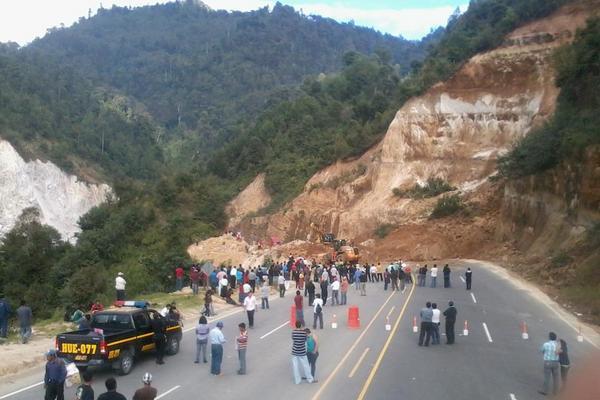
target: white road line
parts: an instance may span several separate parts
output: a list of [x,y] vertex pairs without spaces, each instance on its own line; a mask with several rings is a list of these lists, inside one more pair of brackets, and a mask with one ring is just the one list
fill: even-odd
[[463,283],[466,283],[465,278],[462,276],[460,276],[460,280],[461,279]]
[[517,400],[517,399],[513,393],[510,393],[510,399],[513,400]]
[[473,293],[471,292],[470,294],[474,303],[475,303],[476,305],[477,301]]
[[44,382],[42,381],[37,383],[36,383],[26,387],[10,393],[0,396],[0,400],[3,399],[10,397],[25,391],[44,384]]
[[389,317],[392,313],[395,308],[395,306],[392,306],[386,317],[386,318],[390,318]]
[[370,349],[369,347],[365,348],[365,349],[355,365],[348,376],[348,378],[352,378],[356,372],[366,355]]
[[163,397],[180,388],[182,386],[178,385],[177,385],[163,393],[159,395],[155,398],[157,400]]
[[492,343],[493,341],[489,331],[486,323],[484,321],[483,326],[484,329],[489,342]]
[[279,326],[270,331],[259,338],[259,339],[263,339],[273,333],[280,329],[289,324],[289,321],[287,321],[285,322]]

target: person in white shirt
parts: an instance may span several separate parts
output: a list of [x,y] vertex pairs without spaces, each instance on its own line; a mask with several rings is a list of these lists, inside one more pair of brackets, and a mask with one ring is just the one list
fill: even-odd
[[430,271],[431,281],[430,286],[431,288],[435,288],[436,286],[437,277],[438,273],[438,268],[436,264],[434,264]]
[[243,305],[247,313],[248,318],[249,328],[253,328],[254,324],[254,314],[256,310],[256,299],[253,292],[251,291],[250,291],[244,301]]
[[284,273],[281,273],[278,278],[278,282],[279,292],[280,298],[283,298],[285,294],[286,289],[285,286],[285,278],[283,274]]
[[223,345],[226,341],[222,331],[224,325],[222,321],[219,321],[215,328],[211,329],[209,333],[209,341],[211,345],[211,374],[216,375],[221,375],[221,365],[223,357]]
[[339,305],[339,295],[340,283],[338,279],[337,278],[333,278],[334,280],[331,285],[332,293],[332,305]]
[[237,280],[237,268],[234,266],[232,266],[230,273],[230,277],[229,282],[232,288],[235,289]]
[[433,302],[432,306],[432,310],[433,314],[432,319],[432,343],[433,345],[438,344],[440,344],[440,336],[439,332],[440,320],[441,311],[437,308],[437,304]]
[[223,277],[219,282],[219,293],[221,297],[225,297],[224,293],[225,293],[223,289],[227,287],[229,283],[228,279],[225,277]]
[[122,272],[118,272],[117,276],[115,280],[116,298],[117,301],[124,301],[125,299],[125,295],[126,281],[123,277],[124,275]]
[[379,282],[379,279],[377,275],[377,267],[373,264],[370,268],[371,282],[376,281],[374,282]]
[[320,294],[316,294],[316,296],[313,302],[313,329],[317,329],[317,320],[319,320],[320,328],[321,329],[323,329],[323,312],[322,314],[323,306],[324,304]]

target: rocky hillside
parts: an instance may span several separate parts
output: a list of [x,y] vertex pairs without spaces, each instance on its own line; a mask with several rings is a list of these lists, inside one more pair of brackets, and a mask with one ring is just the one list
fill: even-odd
[[80,181],[76,176],[67,174],[51,162],[45,162],[38,160],[26,162],[7,141],[0,140],[0,207],[0,238],[12,229],[21,213],[28,208],[38,209],[41,223],[53,227],[60,233],[64,240],[74,241],[76,233],[80,231],[78,220],[92,208],[104,202],[111,193],[110,187],[105,184],[90,184]]
[[[275,235],[289,239],[314,239],[318,231],[331,232],[360,242],[371,238],[379,226],[425,223],[435,199],[416,200],[393,194],[400,193],[431,178],[441,178],[466,196],[477,196],[473,192],[489,190],[488,178],[496,172],[496,159],[533,128],[539,126],[552,115],[558,94],[552,66],[552,55],[555,49],[571,40],[575,32],[598,7],[598,1],[585,1],[566,6],[548,17],[523,26],[508,35],[500,48],[473,57],[448,81],[437,84],[423,95],[409,101],[398,111],[383,140],[358,159],[338,163],[319,172],[306,184],[304,192],[276,214],[247,218],[241,225],[244,231],[260,232],[266,236]],[[259,192],[256,181],[251,187],[255,198]],[[439,257],[450,255],[443,251]]]

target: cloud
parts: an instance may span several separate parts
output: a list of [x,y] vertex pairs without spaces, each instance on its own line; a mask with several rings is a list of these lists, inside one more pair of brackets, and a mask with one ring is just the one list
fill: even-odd
[[[454,10],[454,7],[450,6],[427,8],[409,8],[400,10],[390,9],[370,9],[350,8],[339,5],[317,4],[307,4],[305,5],[298,5],[296,9],[302,9],[305,14],[312,14],[319,15],[331,18],[341,22],[346,22],[353,20],[356,25],[371,27],[382,32],[391,34],[396,36],[401,35],[409,39],[419,39],[428,33],[430,29],[440,26],[445,26],[448,19]],[[461,6],[461,10],[465,10],[467,6]]]

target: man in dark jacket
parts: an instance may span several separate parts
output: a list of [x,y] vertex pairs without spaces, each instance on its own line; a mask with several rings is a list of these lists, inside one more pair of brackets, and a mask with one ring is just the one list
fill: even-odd
[[67,374],[66,367],[63,361],[57,357],[57,353],[55,349],[51,349],[46,353],[47,361],[45,369],[44,383],[45,391],[45,395],[44,400],[64,400],[64,384]]
[[442,313],[445,317],[445,329],[447,341],[447,344],[454,344],[455,338],[454,326],[456,321],[457,311],[454,305],[453,301],[449,301],[449,307]]
[[309,299],[308,305],[309,304],[311,306],[315,298],[315,286],[312,280],[308,278],[305,284],[305,291],[307,292]]
[[6,298],[0,293],[0,338],[7,338],[8,332],[8,321],[11,310],[10,304]]
[[166,321],[162,318],[155,316],[152,320],[151,324],[153,332],[153,339],[155,344],[156,352],[156,364],[164,364],[163,360],[165,351],[166,341]]

